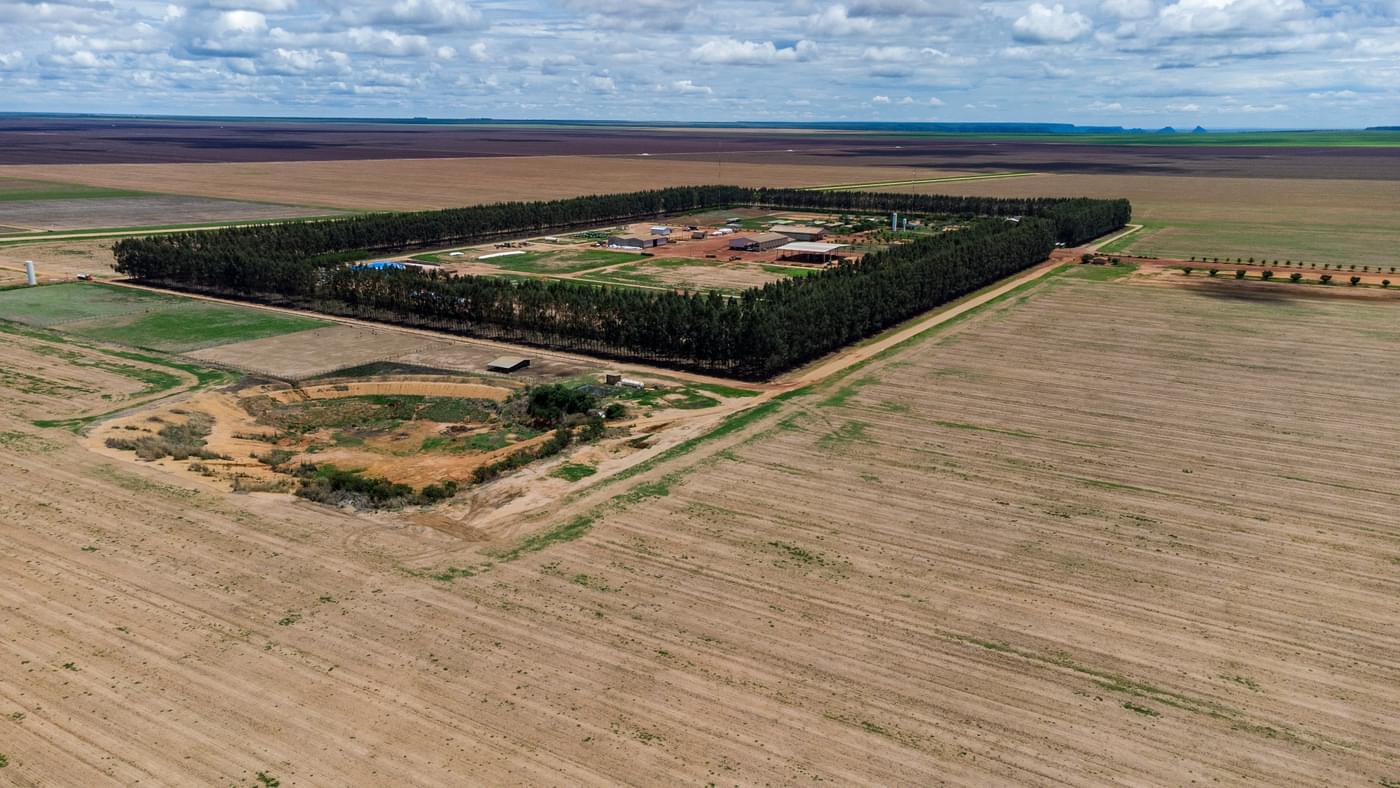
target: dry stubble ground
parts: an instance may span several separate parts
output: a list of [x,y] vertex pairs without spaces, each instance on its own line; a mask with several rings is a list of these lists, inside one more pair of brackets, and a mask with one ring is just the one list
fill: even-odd
[[[11,488],[0,502],[0,597],[10,633],[3,648],[6,776],[21,783],[250,783],[261,770],[292,784],[630,781],[923,783],[1165,783],[1368,784],[1397,779],[1397,531],[1399,396],[1394,387],[1395,307],[1333,299],[1260,302],[1147,285],[1060,280],[878,360],[832,387],[788,401],[756,427],[591,497],[606,502],[588,535],[448,584],[402,571],[481,559],[440,532],[262,496],[224,497],[188,490],[149,470],[87,454],[53,433],[0,445],[0,469]],[[0,415],[0,431],[32,437],[23,412]]]
[[1254,178],[1192,177],[1160,175],[1074,175],[1042,175],[999,181],[962,182],[891,188],[919,193],[951,193],[988,196],[1059,196],[1126,197],[1133,203],[1134,220],[1147,226],[1123,252],[1164,257],[1204,257],[1308,260],[1317,263],[1400,266],[1400,213],[1392,208],[1400,202],[1400,181]]
[[764,162],[718,166],[714,160],[667,160],[634,156],[563,156],[232,164],[30,165],[0,167],[0,175],[96,185],[122,184],[121,188],[158,190],[162,192],[359,210],[406,210],[444,208],[506,200],[533,200],[628,191],[674,185],[728,183],[757,186],[808,186],[836,183],[921,178],[966,174],[921,166],[873,166],[849,159],[818,164],[781,153],[766,155]]

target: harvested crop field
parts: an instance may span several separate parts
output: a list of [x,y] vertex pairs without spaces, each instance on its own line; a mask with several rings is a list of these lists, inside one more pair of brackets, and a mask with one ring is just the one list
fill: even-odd
[[122,197],[87,197],[72,199],[0,200],[0,223],[29,230],[54,231],[132,227],[158,227],[167,225],[299,218],[339,213],[331,209],[181,196],[126,196]]
[[1021,178],[1010,181],[984,181],[893,187],[899,191],[997,196],[1123,196],[1133,201],[1134,222],[1145,223],[1148,229],[1117,251],[1184,259],[1193,256],[1287,259],[1340,264],[1392,265],[1396,262],[1393,250],[1400,245],[1400,216],[1390,206],[1400,203],[1400,180],[1253,179],[1062,175]]
[[[1397,779],[1396,528],[1400,394],[1394,387],[1395,305],[1343,299],[1237,299],[1133,281],[1092,282],[1076,272],[1022,292],[806,395],[767,403],[676,458],[470,543],[414,519],[366,518],[269,495],[224,496],[83,450],[59,432],[22,451],[0,441],[0,471],[10,483],[0,535],[0,597],[11,631],[2,657],[22,669],[6,693],[8,777],[68,784],[252,782],[260,772],[286,784],[522,782],[970,784],[1139,783],[1384,784]],[[36,430],[0,412],[0,433],[31,440]],[[501,501],[481,501],[458,526],[495,512]]]
[[403,210],[445,208],[497,201],[547,199],[678,185],[701,185],[719,182],[757,186],[812,186],[835,183],[924,178],[959,173],[914,166],[882,166],[860,161],[805,160],[802,164],[788,163],[786,153],[775,153],[758,163],[717,166],[712,159],[665,160],[653,157],[550,156],[354,161],[308,161],[277,163],[30,166],[0,168],[0,173],[37,179],[51,178],[102,186],[116,184],[160,190],[164,192],[244,200],[285,202],[357,210]]

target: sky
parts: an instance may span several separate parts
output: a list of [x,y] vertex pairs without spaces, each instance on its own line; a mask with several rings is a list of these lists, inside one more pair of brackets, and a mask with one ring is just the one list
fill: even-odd
[[947,0],[518,0],[206,0],[163,2],[136,0],[0,0],[0,111],[269,115],[290,116],[565,118],[647,121],[1030,121],[1177,128],[1337,128],[1400,124],[1400,0],[1044,0],[972,3]]

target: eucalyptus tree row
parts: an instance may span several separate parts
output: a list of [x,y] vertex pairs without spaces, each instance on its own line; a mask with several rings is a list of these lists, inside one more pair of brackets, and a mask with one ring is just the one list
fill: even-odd
[[[120,273],[157,285],[315,309],[502,340],[759,378],[799,365],[1044,260],[1056,243],[1074,244],[1121,227],[1131,214],[1126,200],[1006,199],[872,193],[758,189],[712,185],[529,203],[506,203],[443,211],[366,215],[328,221],[283,223],[122,240],[115,248]],[[830,211],[881,211],[967,217],[963,231],[923,237],[805,277],[788,279],[745,291],[740,297],[613,288],[569,282],[368,269],[344,264],[370,250],[467,243],[505,234],[520,235],[737,205]]]

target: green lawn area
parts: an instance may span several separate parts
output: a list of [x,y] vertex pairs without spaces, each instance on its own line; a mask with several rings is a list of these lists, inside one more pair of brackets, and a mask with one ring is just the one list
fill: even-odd
[[64,284],[17,288],[0,292],[0,318],[35,326],[50,326],[73,321],[121,315],[176,306],[190,301],[180,297],[98,284],[68,283]]
[[0,177],[0,202],[94,198],[143,196],[148,193],[136,191],[113,189],[85,185]]
[[192,301],[185,302],[139,314],[97,318],[64,325],[63,331],[77,335],[159,351],[180,352],[298,332],[331,325],[325,321],[249,308]]

